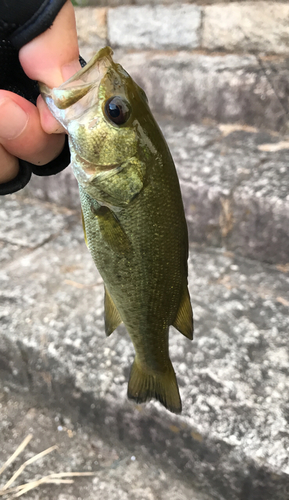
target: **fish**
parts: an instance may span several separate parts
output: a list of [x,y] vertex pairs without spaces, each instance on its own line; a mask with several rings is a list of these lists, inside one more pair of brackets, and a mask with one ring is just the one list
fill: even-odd
[[128,398],[140,404],[155,398],[172,413],[181,413],[182,405],[176,375],[169,356],[169,326],[173,326],[188,339],[193,339],[193,315],[188,286],[188,233],[180,187],[174,163],[165,139],[151,112],[145,92],[137,85],[121,65],[113,61],[111,47],[104,47],[84,67],[59,87],[52,89],[40,83],[40,91],[51,112],[67,131],[71,155],[71,166],[79,186],[85,242],[104,282],[104,302],[105,332],[108,337],[122,322],[125,326],[135,349],[135,358],[131,368],[127,392]]

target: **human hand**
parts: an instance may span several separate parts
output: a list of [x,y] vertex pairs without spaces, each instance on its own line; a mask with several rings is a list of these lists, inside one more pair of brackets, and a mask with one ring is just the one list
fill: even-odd
[[[13,179],[17,175],[19,168],[18,158],[37,165],[44,165],[58,156],[63,149],[65,137],[64,130],[51,114],[39,95],[36,108],[31,102],[16,94],[5,90],[0,90],[0,183],[4,183]],[[59,12],[50,28],[20,49],[19,56],[20,63],[28,77],[34,80],[41,81],[50,87],[58,86],[80,69],[79,56],[74,10],[70,1],[68,0]]]

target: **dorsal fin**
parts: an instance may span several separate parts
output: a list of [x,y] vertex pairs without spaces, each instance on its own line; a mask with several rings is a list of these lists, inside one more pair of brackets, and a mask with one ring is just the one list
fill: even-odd
[[186,286],[183,293],[178,311],[175,319],[173,325],[176,329],[186,337],[191,340],[193,339],[193,314],[191,305],[190,298],[187,286]]
[[105,330],[106,336],[109,336],[119,325],[122,321],[121,317],[109,293],[106,288],[104,286],[105,290],[104,304],[105,314]]

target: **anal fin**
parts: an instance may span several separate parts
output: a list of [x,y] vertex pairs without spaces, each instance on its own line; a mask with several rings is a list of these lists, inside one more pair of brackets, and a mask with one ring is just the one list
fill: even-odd
[[105,287],[104,307],[105,313],[105,330],[106,336],[109,336],[119,325],[122,321],[121,317],[109,293]]
[[132,366],[128,386],[127,394],[129,399],[133,399],[138,403],[143,403],[153,398],[157,400],[162,404],[170,411],[177,414],[181,413],[182,407],[178,386],[174,370],[170,361],[166,372],[162,373],[147,373],[139,363],[136,357]]
[[190,299],[188,288],[186,287],[183,293],[178,311],[175,319],[173,325],[176,329],[186,337],[191,340],[193,339],[193,314]]

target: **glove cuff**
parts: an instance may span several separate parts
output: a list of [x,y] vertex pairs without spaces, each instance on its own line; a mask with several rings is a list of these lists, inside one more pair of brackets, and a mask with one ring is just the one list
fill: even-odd
[[20,159],[19,162],[19,171],[16,177],[10,181],[0,184],[0,195],[6,195],[14,193],[20,190],[26,186],[29,181],[31,177],[32,171],[30,166],[24,162],[23,163]]
[[28,162],[24,162],[31,168],[33,174],[40,176],[46,176],[55,175],[65,169],[69,165],[70,161],[70,154],[68,142],[68,137],[66,134],[65,139],[65,143],[62,151],[59,156],[50,162],[46,164],[41,166],[37,166]]
[[14,47],[19,50],[22,46],[26,44],[45,31],[51,26],[55,18],[60,10],[66,2],[66,0],[44,0],[39,8],[32,16],[32,17],[17,29],[13,33],[10,37],[10,40]]
[[29,162],[19,159],[19,171],[16,177],[10,181],[5,183],[0,184],[0,195],[5,195],[14,193],[20,190],[26,186],[30,180],[32,173],[38,176],[46,176],[55,175],[65,169],[70,162],[70,153],[68,143],[68,137],[66,136],[65,140],[65,144],[63,149],[59,156],[50,162],[46,164],[41,166],[37,166]]

